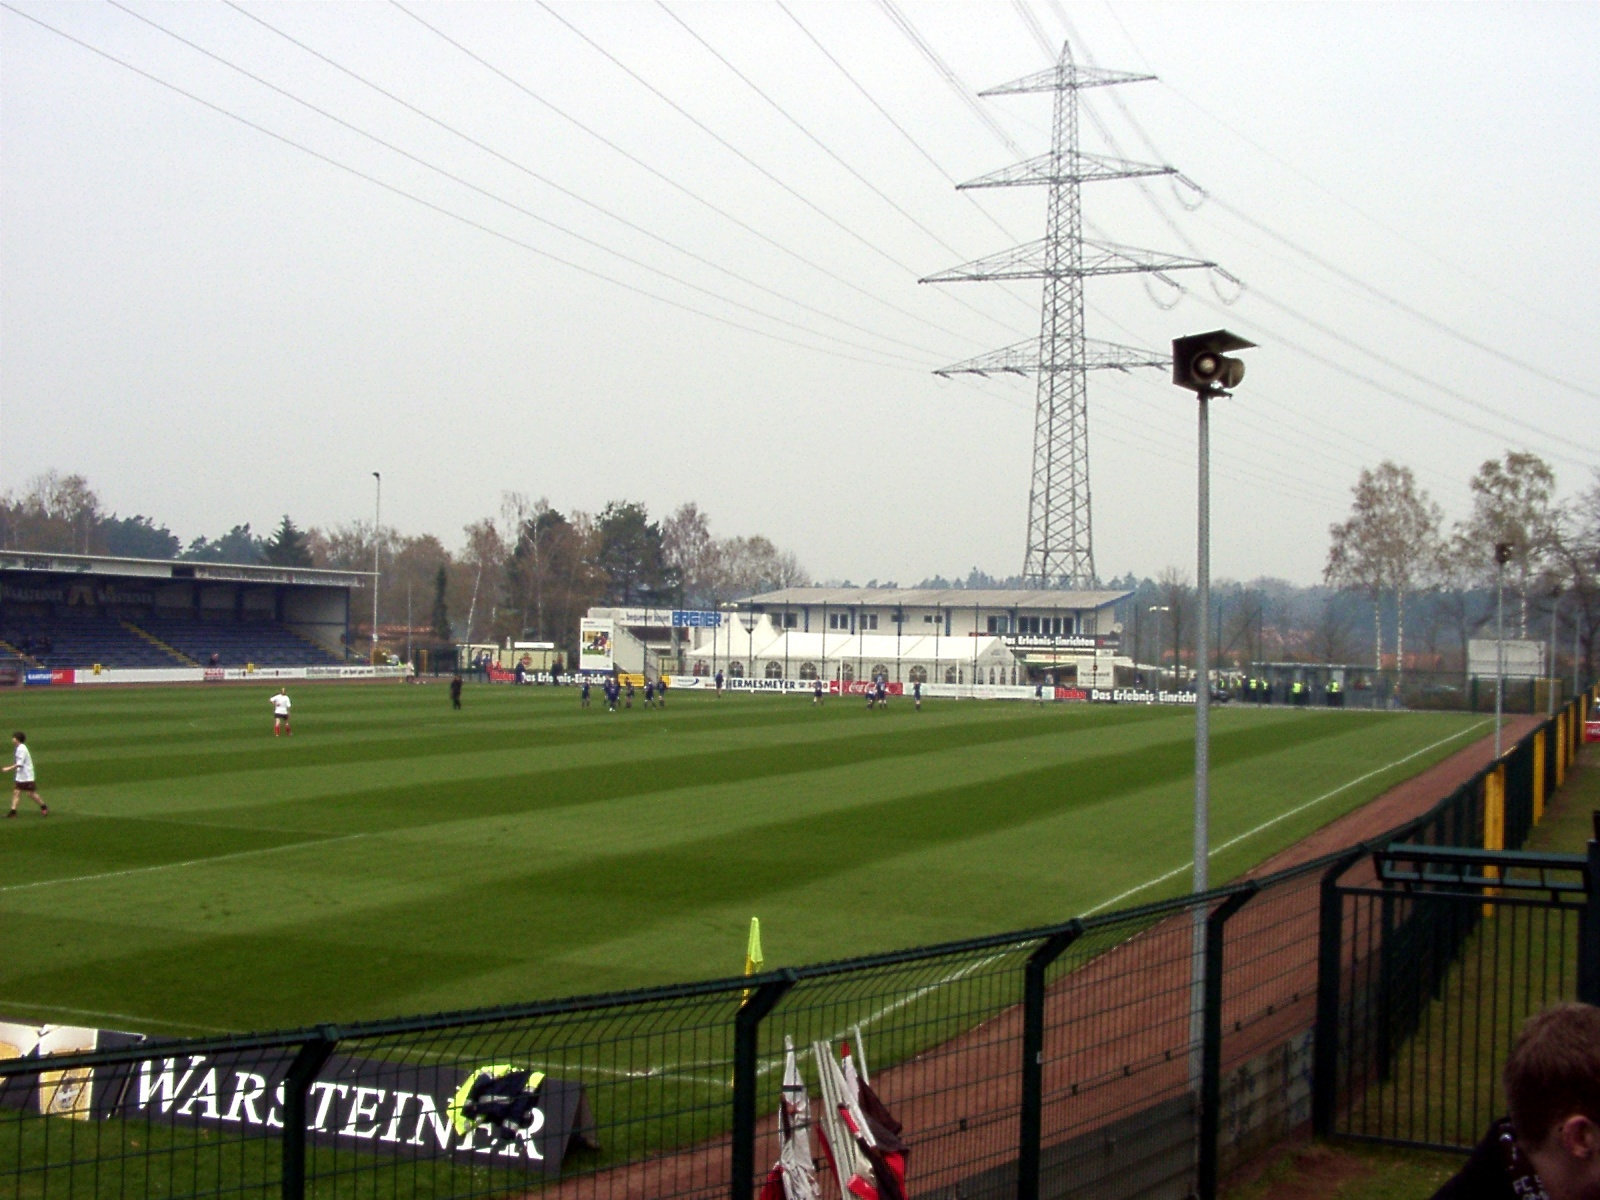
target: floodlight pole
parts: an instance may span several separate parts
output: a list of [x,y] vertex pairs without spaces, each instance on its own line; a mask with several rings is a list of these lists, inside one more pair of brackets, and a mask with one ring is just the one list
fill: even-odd
[[1504,542],[1495,545],[1497,614],[1496,637],[1495,729],[1494,760],[1497,765],[1502,757],[1502,730],[1504,662],[1503,578],[1505,565],[1510,556],[1510,546]]
[[1555,653],[1557,621],[1561,600],[1565,597],[1558,590],[1554,595],[1550,619],[1549,642],[1547,670],[1547,719],[1554,716],[1554,697],[1557,681]]
[[[1208,401],[1210,393],[1202,390],[1196,392],[1198,404],[1197,477],[1197,610],[1195,714],[1193,848],[1192,893],[1197,896],[1205,893],[1209,886],[1209,643],[1210,572],[1209,567],[1209,442]],[[1192,943],[1193,965],[1190,1020],[1191,1078],[1198,1088],[1201,1079],[1205,1026],[1205,956],[1208,909],[1197,904],[1192,911]]]
[[[1195,690],[1196,717],[1192,895],[1199,897],[1209,890],[1209,724],[1210,690],[1209,446],[1208,402],[1212,397],[1227,396],[1244,378],[1244,364],[1228,355],[1234,351],[1253,348],[1254,344],[1225,330],[1173,339],[1173,384],[1194,391],[1198,404],[1197,475],[1197,618]],[[1193,958],[1190,1023],[1190,1080],[1199,1093],[1203,1084],[1206,1026],[1208,905],[1196,902],[1193,907]],[[1202,1179],[1202,1191],[1209,1193],[1210,1186]]]
[[378,642],[379,560],[380,547],[379,534],[381,510],[381,473],[374,470],[372,474],[375,481],[375,499],[373,573],[373,608],[371,638],[372,653],[369,658],[370,665],[376,665]]
[[[1162,620],[1159,614],[1170,612],[1170,606],[1164,605],[1153,605],[1148,608],[1152,613],[1157,614],[1155,618],[1155,662],[1156,674],[1154,690],[1158,697],[1161,690],[1160,684],[1161,666],[1160,660],[1163,647],[1161,638],[1162,634]],[[1176,660],[1175,662],[1175,678],[1176,676]]]

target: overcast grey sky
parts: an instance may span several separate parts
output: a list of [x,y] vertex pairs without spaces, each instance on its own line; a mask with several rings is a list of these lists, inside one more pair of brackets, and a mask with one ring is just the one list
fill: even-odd
[[[658,517],[695,500],[719,535],[766,533],[818,577],[915,581],[929,574],[1022,568],[1035,383],[938,379],[931,369],[1038,334],[1039,284],[918,285],[917,278],[1043,235],[1043,189],[956,191],[953,185],[1049,148],[1050,96],[972,97],[1049,65],[1065,39],[1080,62],[1158,75],[1157,81],[1085,92],[1084,148],[1173,164],[1210,194],[1204,201],[1163,181],[1085,185],[1085,220],[1097,237],[1220,262],[1245,286],[1184,272],[1182,294],[1130,277],[1088,282],[1089,336],[1164,350],[1173,336],[1224,326],[1259,343],[1236,398],[1213,405],[1213,574],[1315,581],[1360,469],[1393,457],[1457,519],[1477,465],[1514,447],[1542,454],[1570,495],[1598,466],[1600,163],[1600,4],[873,3],[170,4],[4,1],[0,26],[0,491],[50,468],[87,475],[109,509],[164,521],[184,540],[247,521],[268,532],[286,511],[303,527],[370,519],[380,470],[384,523],[460,545],[460,529],[515,488],[568,511],[639,499]],[[1096,566],[1103,577],[1194,568],[1195,406],[1159,371],[1091,377],[1089,412]]]

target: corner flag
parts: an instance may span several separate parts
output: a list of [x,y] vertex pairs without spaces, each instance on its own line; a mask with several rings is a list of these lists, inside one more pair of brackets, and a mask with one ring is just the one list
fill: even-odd
[[750,925],[744,969],[744,974],[748,976],[757,973],[761,970],[764,961],[761,946],[759,918],[752,917]]

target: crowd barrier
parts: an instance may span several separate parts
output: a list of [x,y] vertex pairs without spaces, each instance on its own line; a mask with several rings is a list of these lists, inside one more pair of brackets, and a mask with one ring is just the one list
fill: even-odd
[[[1330,1123],[1383,1081],[1379,1069],[1332,1085],[1342,1047],[1382,1018],[1395,1039],[1409,1031],[1350,981],[1399,925],[1372,922],[1327,941],[1329,894],[1393,842],[1519,845],[1576,754],[1589,696],[1582,696],[1421,817],[1371,843],[1193,897],[953,943],[727,979],[483,1010],[233,1037],[156,1041],[117,1031],[79,1031],[84,1051],[44,1056],[50,1031],[10,1029],[14,1058],[0,1062],[0,1195],[375,1197],[543,1196],[599,1200],[752,1197],[780,1154],[779,1106],[789,1046],[806,1090],[815,1098],[821,1067],[845,1042],[901,1131],[911,1197],[1213,1198],[1219,1179],[1320,1114]],[[822,1196],[840,1195],[822,1162]],[[1587,892],[1600,905],[1600,883],[1589,872]]]

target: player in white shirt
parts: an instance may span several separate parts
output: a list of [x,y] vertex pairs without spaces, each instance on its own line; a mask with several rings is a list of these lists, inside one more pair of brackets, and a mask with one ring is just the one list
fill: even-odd
[[281,688],[271,699],[274,715],[274,737],[279,736],[284,733],[292,735],[290,716],[291,702],[285,688]]
[[22,731],[15,731],[12,736],[15,752],[13,764],[0,769],[9,772],[15,772],[14,785],[10,808],[6,816],[15,818],[22,793],[30,794],[39,805],[41,815],[48,815],[48,808],[37,791],[33,763],[30,752],[26,745],[26,734]]

